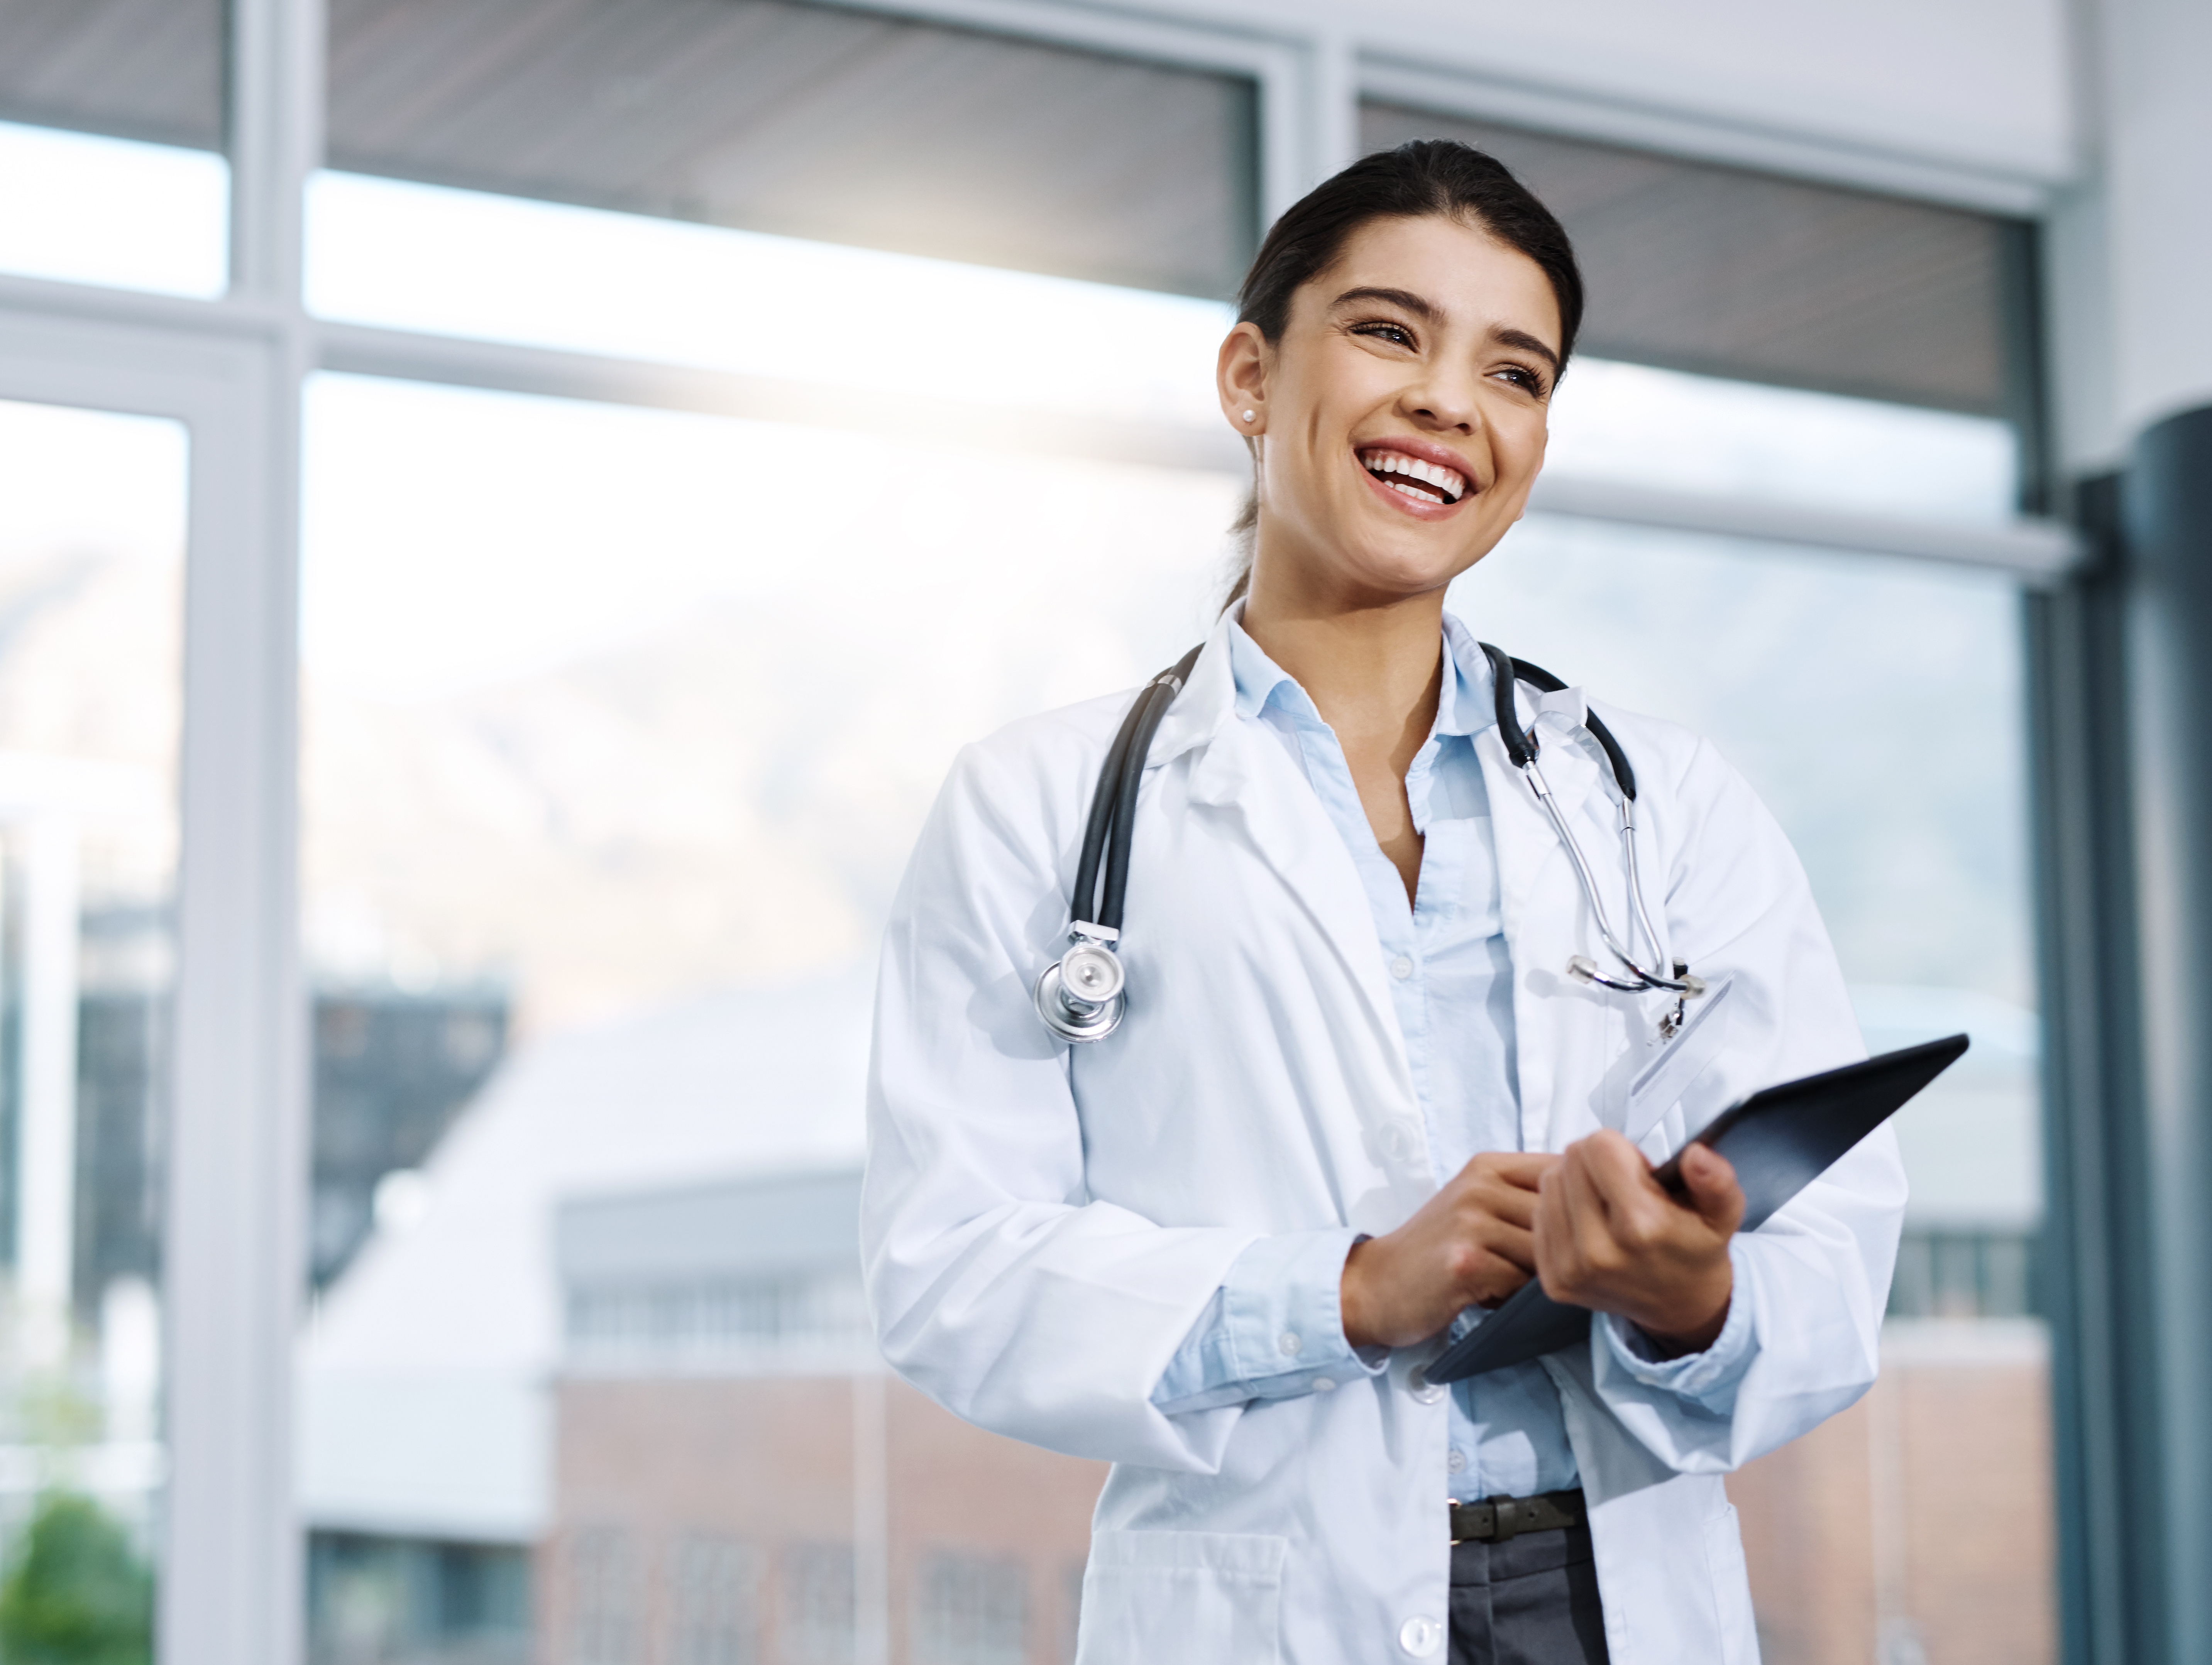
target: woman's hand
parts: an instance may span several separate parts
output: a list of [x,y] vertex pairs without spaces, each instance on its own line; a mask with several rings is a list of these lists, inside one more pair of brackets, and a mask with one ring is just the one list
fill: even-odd
[[1340,1293],[1345,1337],[1355,1347],[1407,1345],[1437,1333],[1469,1304],[1495,1305],[1525,1284],[1537,1267],[1532,1227],[1539,1202],[1538,1184],[1564,1160],[1556,1154],[1493,1152],[1477,1155],[1396,1231],[1355,1244],[1346,1262]]
[[1686,1206],[1654,1179],[1652,1166],[1623,1135],[1607,1129],[1574,1143],[1542,1180],[1533,1227],[1535,1267],[1546,1292],[1555,1299],[1623,1316],[1639,1326],[1662,1349],[1676,1355],[1703,1351],[1717,1338],[1727,1317],[1734,1286],[1729,1244],[1744,1214],[1745,1199],[1731,1164],[1705,1146],[1692,1143],[1682,1152],[1681,1173],[1690,1196]]

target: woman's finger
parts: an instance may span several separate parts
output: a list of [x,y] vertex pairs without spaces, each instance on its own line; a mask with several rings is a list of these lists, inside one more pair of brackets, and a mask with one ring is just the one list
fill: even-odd
[[1492,1254],[1510,1262],[1522,1271],[1534,1271],[1535,1264],[1535,1240],[1533,1230],[1501,1220],[1492,1222],[1484,1239],[1484,1246]]
[[1740,1226],[1747,1202],[1731,1162],[1705,1145],[1693,1143],[1683,1152],[1680,1171],[1696,1212],[1722,1235],[1732,1235]]
[[1580,1278],[1584,1280],[1612,1265],[1617,1258],[1605,1199],[1593,1181],[1584,1152],[1571,1151],[1561,1173],[1561,1188]]
[[1479,1195],[1481,1206],[1489,1217],[1502,1220],[1525,1229],[1533,1224],[1539,1204],[1539,1192],[1516,1185],[1494,1185],[1484,1189]]

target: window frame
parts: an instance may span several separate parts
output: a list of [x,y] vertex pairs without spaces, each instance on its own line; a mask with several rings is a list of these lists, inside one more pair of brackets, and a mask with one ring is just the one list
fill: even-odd
[[[301,1533],[292,1496],[293,1353],[304,1301],[308,1001],[298,948],[296,659],[301,389],[316,369],[721,414],[793,410],[793,388],[762,378],[318,321],[303,306],[304,196],[321,158],[325,24],[321,0],[235,0],[229,9],[232,287],[218,300],[191,301],[0,275],[0,397],[173,417],[190,427],[191,463],[180,789],[179,935],[164,1284],[170,1479],[157,1641],[162,1658],[290,1665],[303,1654]],[[2020,215],[2048,212],[2051,193],[2034,183],[1718,120],[1622,106],[1549,88],[1407,63],[1351,15],[1318,6],[1168,20],[1123,0],[825,0],[829,3],[1252,78],[1259,87],[1259,201],[1267,219],[1356,153],[1358,101],[1365,96]],[[2081,561],[2080,538],[2051,520],[1976,530],[1565,481],[1547,485],[1536,507],[1737,537],[1901,554],[2010,571],[2035,595],[2063,595]],[[969,428],[1079,455],[1207,467],[1242,457],[1232,436],[1167,427],[977,414]],[[881,1487],[882,1382],[862,1382],[861,1470]],[[801,420],[832,427],[870,420],[842,400],[804,400]],[[885,1601],[881,1570],[865,1557],[855,1575],[863,1606]],[[881,1498],[856,1505],[860,1541],[881,1546]],[[882,1656],[884,1614],[861,1614],[862,1656]],[[2045,889],[2036,923],[2047,937],[2058,902]],[[2053,1214],[2069,1230],[2066,1190],[2053,1186]]]

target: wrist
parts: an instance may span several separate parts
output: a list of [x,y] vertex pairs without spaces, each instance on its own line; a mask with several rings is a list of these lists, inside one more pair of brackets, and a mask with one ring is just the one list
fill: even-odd
[[[1725,1326],[1733,1304],[1733,1263],[1723,1261],[1721,1276],[1717,1281],[1717,1294],[1695,1302],[1685,1302],[1682,1308],[1669,1313],[1658,1323],[1638,1323],[1651,1342],[1670,1358],[1705,1352],[1718,1338]],[[1703,1317],[1684,1317],[1684,1312],[1692,1315],[1703,1311]]]
[[1364,1237],[1353,1244],[1346,1257],[1340,1284],[1340,1321],[1346,1341],[1355,1349],[1376,1345],[1369,1310],[1367,1281],[1364,1274],[1373,1239]]

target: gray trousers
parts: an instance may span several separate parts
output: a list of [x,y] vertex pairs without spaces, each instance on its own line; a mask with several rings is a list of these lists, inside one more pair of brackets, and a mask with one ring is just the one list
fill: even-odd
[[1449,1665],[1604,1665],[1608,1658],[1590,1536],[1587,1527],[1524,1534],[1501,1543],[1462,1542],[1452,1547],[1449,1598]]

